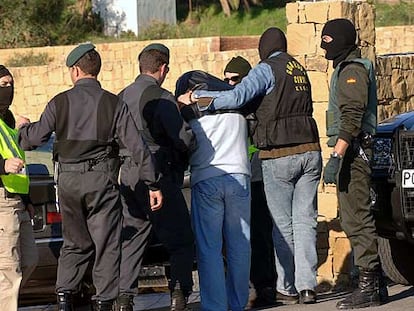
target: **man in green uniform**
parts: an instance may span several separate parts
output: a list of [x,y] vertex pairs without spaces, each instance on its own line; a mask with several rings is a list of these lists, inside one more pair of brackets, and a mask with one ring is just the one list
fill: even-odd
[[370,177],[371,171],[369,160],[372,154],[371,145],[371,137],[375,132],[377,122],[376,118],[377,112],[376,81],[372,63],[367,59],[361,57],[361,53],[356,44],[356,31],[352,23],[345,19],[336,19],[327,22],[322,31],[322,39],[321,46],[326,52],[325,58],[333,61],[334,72],[331,80],[329,102],[327,114],[327,126],[328,146],[333,148],[330,158],[324,170],[324,182],[336,184],[340,209],[341,225],[350,240],[354,255],[354,261],[359,270],[359,277],[358,288],[348,297],[337,304],[337,309],[352,309],[379,305],[387,296],[386,286],[382,286],[381,270],[378,252],[377,235],[371,210],[370,189]]

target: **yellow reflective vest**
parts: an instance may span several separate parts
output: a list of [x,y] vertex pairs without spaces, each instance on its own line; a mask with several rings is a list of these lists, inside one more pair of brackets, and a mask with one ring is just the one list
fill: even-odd
[[[0,154],[4,159],[15,158],[20,158],[25,160],[25,155],[23,150],[19,146],[17,140],[17,130],[9,128],[4,121],[0,119]],[[3,185],[8,192],[22,194],[28,194],[29,190],[29,176],[25,173],[20,173],[16,174],[10,174],[0,175]]]

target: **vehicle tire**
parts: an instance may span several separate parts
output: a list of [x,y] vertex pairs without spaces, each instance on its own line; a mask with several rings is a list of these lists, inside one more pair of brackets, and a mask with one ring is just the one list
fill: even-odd
[[412,260],[414,257],[414,245],[409,243],[410,242],[394,239],[387,239],[379,237],[378,242],[378,249],[382,265],[382,268],[389,279],[396,283],[404,285],[414,285],[414,265],[412,264]]

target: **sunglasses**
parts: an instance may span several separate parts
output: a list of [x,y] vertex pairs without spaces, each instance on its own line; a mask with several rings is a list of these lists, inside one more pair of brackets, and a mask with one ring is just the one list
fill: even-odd
[[229,81],[238,82],[242,79],[241,78],[240,76],[233,76],[229,78],[225,77],[227,78],[224,78],[224,80],[227,84]]

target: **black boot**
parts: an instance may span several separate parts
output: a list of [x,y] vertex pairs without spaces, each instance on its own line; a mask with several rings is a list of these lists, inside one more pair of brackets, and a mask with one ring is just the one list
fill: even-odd
[[58,292],[57,295],[58,311],[74,311],[73,298],[73,297],[72,293],[68,292]]
[[92,311],[113,311],[113,300],[107,301],[96,300],[92,302]]
[[115,311],[133,311],[133,305],[134,305],[133,301],[134,295],[122,294],[117,298],[115,305]]
[[361,269],[359,276],[358,288],[353,291],[352,294],[343,300],[337,303],[336,307],[341,310],[348,309],[353,309],[377,306],[381,304],[379,287],[380,289],[380,278],[382,277],[380,271],[376,270],[371,270]]
[[175,286],[173,291],[171,293],[171,306],[170,311],[186,311],[187,307],[188,295],[185,295],[183,291],[180,287],[180,285],[178,281]]

